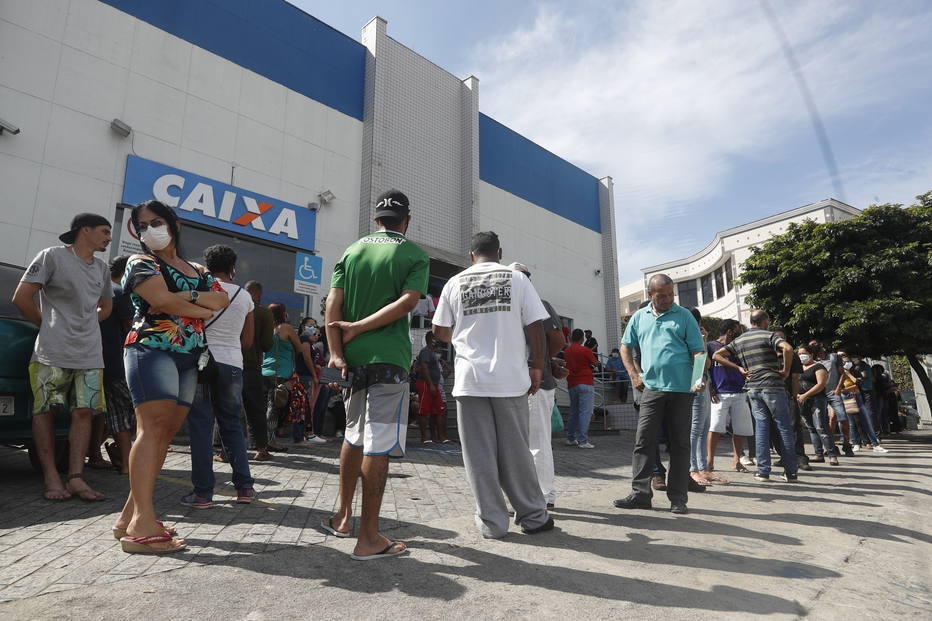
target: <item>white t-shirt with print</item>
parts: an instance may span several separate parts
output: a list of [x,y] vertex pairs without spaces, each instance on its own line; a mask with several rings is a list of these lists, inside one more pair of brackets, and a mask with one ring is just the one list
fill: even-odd
[[443,290],[433,320],[435,325],[454,328],[452,340],[456,352],[453,396],[513,397],[525,394],[530,386],[523,326],[550,317],[530,280],[523,274],[498,263],[486,262],[475,264],[449,280]]
[[[225,312],[215,321],[208,326],[206,332],[208,347],[212,355],[217,362],[232,366],[240,369],[244,368],[240,337],[247,314],[253,311],[254,305],[250,294],[237,285],[231,283],[219,282],[232,301]],[[237,291],[241,292],[233,299]],[[210,319],[204,322],[209,323]]]

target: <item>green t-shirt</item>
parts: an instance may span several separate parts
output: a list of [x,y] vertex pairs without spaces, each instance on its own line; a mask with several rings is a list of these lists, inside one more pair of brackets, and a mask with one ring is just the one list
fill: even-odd
[[[428,254],[400,233],[382,231],[367,235],[351,245],[334,268],[330,287],[344,290],[343,317],[345,321],[359,321],[398,299],[404,290],[412,290],[426,294],[429,274],[429,259]],[[344,356],[349,366],[358,366],[379,363],[393,364],[408,370],[411,363],[411,347],[408,318],[402,317],[391,324],[357,336],[344,347]]]

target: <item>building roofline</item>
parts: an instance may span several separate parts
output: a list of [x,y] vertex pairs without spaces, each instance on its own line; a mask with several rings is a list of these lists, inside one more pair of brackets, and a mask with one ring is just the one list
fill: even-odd
[[712,241],[703,249],[688,257],[642,268],[641,272],[645,275],[658,272],[692,262],[706,255],[720,244],[724,238],[745,232],[783,220],[792,218],[828,207],[832,207],[856,217],[861,211],[859,209],[833,198],[827,198],[821,200],[728,229],[716,233]]

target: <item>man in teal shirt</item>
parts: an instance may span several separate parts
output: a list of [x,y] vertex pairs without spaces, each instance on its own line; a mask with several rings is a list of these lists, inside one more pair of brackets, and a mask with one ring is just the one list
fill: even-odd
[[429,270],[429,256],[404,236],[410,221],[408,198],[398,190],[391,190],[379,196],[374,217],[379,230],[358,240],[349,247],[334,268],[325,313],[328,342],[331,352],[329,366],[341,370],[345,379],[352,373],[352,385],[344,390],[347,420],[340,460],[340,505],[336,513],[320,524],[324,530],[338,537],[348,537],[357,478],[362,477],[362,507],[356,546],[351,558],[355,560],[369,560],[400,555],[408,550],[403,542],[390,540],[378,531],[378,518],[387,477],[389,456],[404,456],[409,402],[408,370],[411,363],[411,346],[407,317],[427,289]]
[[[651,277],[648,288],[651,303],[635,313],[630,319],[622,339],[621,355],[634,389],[642,392],[632,465],[632,494],[613,503],[616,507],[625,509],[650,508],[652,495],[651,478],[656,451],[657,433],[662,424],[666,427],[669,441],[670,463],[667,484],[667,494],[671,504],[671,513],[687,514],[692,391],[696,388],[692,383],[693,357],[706,351],[698,323],[689,311],[674,303],[674,283],[666,274],[658,274]],[[633,351],[640,349],[640,359],[635,361]]]

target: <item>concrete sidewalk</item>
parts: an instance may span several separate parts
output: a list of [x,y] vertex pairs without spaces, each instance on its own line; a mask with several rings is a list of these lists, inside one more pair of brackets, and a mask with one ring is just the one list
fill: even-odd
[[[348,559],[355,541],[323,535],[317,526],[336,504],[338,444],[299,449],[252,467],[261,501],[238,506],[229,498],[214,509],[196,510],[177,504],[189,489],[187,448],[178,446],[170,453],[157,489],[159,514],[190,542],[187,552],[164,557],[126,555],[109,532],[126,490],[126,480],[111,472],[89,471],[90,483],[108,494],[108,501],[50,503],[41,499],[41,478],[31,471],[25,453],[0,448],[0,618],[191,619],[217,614],[231,619],[354,618],[614,618],[631,615],[644,619],[746,618],[759,614],[777,618],[858,619],[932,616],[930,492],[932,455],[931,435],[914,431],[886,441],[890,454],[861,453],[836,467],[818,464],[795,484],[755,484],[749,474],[720,472],[733,482],[690,497],[690,515],[671,516],[667,499],[655,496],[653,511],[615,510],[610,501],[628,493],[632,434],[594,436],[595,451],[578,450],[553,441],[559,488],[554,532],[525,536],[517,528],[501,541],[482,540],[472,521],[473,506],[457,445],[409,445],[409,457],[392,465],[383,510],[382,531],[409,543],[409,556],[362,563]],[[217,463],[218,482],[228,482],[228,467]]]

